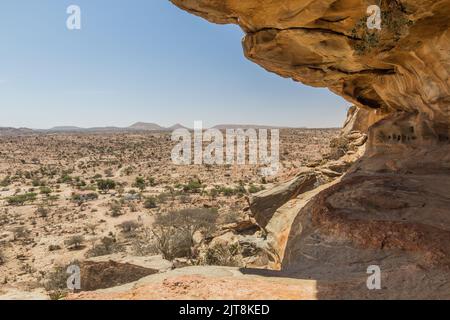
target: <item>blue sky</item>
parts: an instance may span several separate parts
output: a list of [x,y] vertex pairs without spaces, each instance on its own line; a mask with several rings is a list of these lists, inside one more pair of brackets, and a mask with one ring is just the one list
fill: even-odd
[[[222,123],[248,123],[293,126],[326,127],[342,125],[349,103],[325,89],[310,88],[267,72],[244,58],[241,45],[242,32],[237,26],[218,26],[181,11],[166,0],[3,0],[0,13],[0,38],[3,44],[0,54],[0,126],[43,128],[65,125],[73,125],[85,127],[114,125],[127,126],[137,121],[154,122],[164,125],[171,125],[177,122],[192,127],[195,120],[203,120],[206,126]],[[66,27],[66,8],[72,4],[80,5],[82,12],[82,31],[69,31]]]

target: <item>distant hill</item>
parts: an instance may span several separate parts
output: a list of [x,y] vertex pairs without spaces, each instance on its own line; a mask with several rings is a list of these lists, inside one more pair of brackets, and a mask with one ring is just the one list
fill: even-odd
[[35,131],[34,130],[27,128],[20,128],[4,127],[0,127],[0,135],[16,135],[31,134]]
[[179,124],[176,124],[170,127],[166,128],[166,130],[173,131],[179,129],[188,129],[188,130],[190,129],[186,127],[178,123]]
[[[36,129],[22,128],[0,127],[0,135],[17,135],[55,133],[110,133],[119,132],[142,131],[173,131],[177,129],[184,129],[193,130],[178,123],[170,127],[163,127],[155,123],[138,122],[128,127],[116,127],[112,126],[106,127],[101,127],[83,128],[75,126],[57,126],[50,129]],[[223,130],[230,129],[282,129],[288,127],[280,127],[263,125],[233,124],[221,124],[213,127],[215,129]]]
[[162,127],[157,124],[153,123],[137,122],[126,129],[138,130],[147,131],[158,131],[167,130],[167,128]]
[[262,125],[242,124],[243,125],[235,124],[221,124],[213,127],[213,129],[225,130],[226,129],[246,129],[244,130],[251,129],[276,129],[287,128],[285,127],[281,127]]
[[85,129],[79,127],[73,126],[57,126],[47,130],[50,131],[59,132],[68,131],[81,131]]

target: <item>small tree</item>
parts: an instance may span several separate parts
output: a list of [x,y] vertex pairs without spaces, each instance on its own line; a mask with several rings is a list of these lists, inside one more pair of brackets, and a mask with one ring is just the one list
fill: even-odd
[[111,212],[111,216],[113,217],[117,217],[121,215],[122,215],[123,211],[122,210],[122,206],[120,202],[116,200],[114,200],[109,204]]
[[156,198],[152,197],[149,197],[145,199],[144,204],[144,208],[148,209],[152,209],[157,208]]
[[144,191],[146,187],[146,183],[144,178],[140,177],[136,177],[135,182],[133,185],[133,187],[140,189],[138,190]]
[[64,242],[67,247],[72,249],[76,250],[80,249],[82,244],[84,241],[84,237],[80,235],[76,235],[71,237]]
[[122,232],[126,233],[130,233],[134,231],[138,228],[139,228],[139,224],[135,221],[124,221],[124,222],[119,225],[119,226],[122,230]]
[[107,192],[110,190],[114,189],[116,186],[116,182],[110,179],[103,180],[103,179],[97,181],[97,185],[98,189],[106,193]]
[[217,210],[200,208],[198,209],[186,209],[165,214],[157,214],[154,224],[153,234],[156,239],[156,246],[165,259],[171,260],[175,258],[183,257],[187,257],[191,258],[195,256],[193,251],[194,243],[194,233],[201,231],[208,235],[214,231],[218,215]]

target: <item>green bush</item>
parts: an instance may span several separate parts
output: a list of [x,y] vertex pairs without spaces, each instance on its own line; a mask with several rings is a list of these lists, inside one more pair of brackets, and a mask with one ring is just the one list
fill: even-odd
[[144,204],[144,208],[148,209],[152,209],[157,208],[157,203],[156,198],[152,197],[149,197],[145,199]]
[[98,189],[104,191],[102,192],[107,192],[110,190],[115,189],[116,185],[115,181],[114,181],[110,179],[103,180],[103,179],[97,181],[97,185]]
[[52,192],[52,191],[49,187],[43,186],[40,189],[40,193],[47,196],[51,194]]
[[31,202],[35,200],[37,195],[36,193],[24,193],[26,194],[17,195],[9,197],[6,198],[6,200],[9,205],[13,205],[17,206],[19,205],[23,205],[27,202]]
[[254,194],[264,190],[264,187],[258,187],[252,184],[251,183],[248,189],[248,191],[250,194]]
[[137,188],[142,191],[145,190],[146,187],[146,183],[144,178],[140,177],[136,177],[134,184],[132,186],[136,188]]
[[196,179],[192,179],[194,180],[190,180],[187,185],[182,186],[184,192],[197,193],[201,193],[202,190],[204,186],[203,185],[200,180]]
[[62,175],[60,179],[58,179],[57,183],[63,183],[68,184],[72,182],[72,177],[70,175],[66,174],[65,174],[63,175]]
[[235,187],[231,187],[215,186],[215,188],[211,189],[209,193],[211,197],[215,198],[219,195],[222,195],[226,197],[238,196],[242,196],[247,193],[247,191],[243,185],[239,183],[239,186]]

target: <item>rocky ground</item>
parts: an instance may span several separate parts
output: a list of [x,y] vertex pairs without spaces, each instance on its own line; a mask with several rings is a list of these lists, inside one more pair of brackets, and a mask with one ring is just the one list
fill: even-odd
[[[75,263],[82,268],[83,291],[111,287],[132,282],[149,275],[191,265],[220,265],[263,268],[276,267],[280,262],[268,246],[266,231],[258,225],[249,206],[249,199],[279,184],[295,177],[302,172],[316,172],[315,179],[303,187],[311,189],[340,177],[344,169],[342,165],[329,168],[323,166],[346,153],[354,154],[347,144],[338,139],[340,131],[335,129],[283,129],[281,133],[281,169],[278,175],[267,178],[261,177],[258,166],[176,166],[169,160],[173,144],[168,133],[154,132],[95,134],[53,134],[7,135],[0,137],[0,180],[1,184],[0,231],[0,295],[7,297],[30,296],[59,298],[65,295],[66,266]],[[190,239],[175,239],[172,229],[160,218],[181,210],[193,216],[209,214],[215,217],[208,225],[194,221],[191,225],[200,224]],[[177,252],[180,243],[193,240],[184,251]],[[297,194],[304,183],[300,182],[292,191]],[[170,238],[169,244],[159,241],[161,236]],[[168,221],[175,226],[178,221]]]

